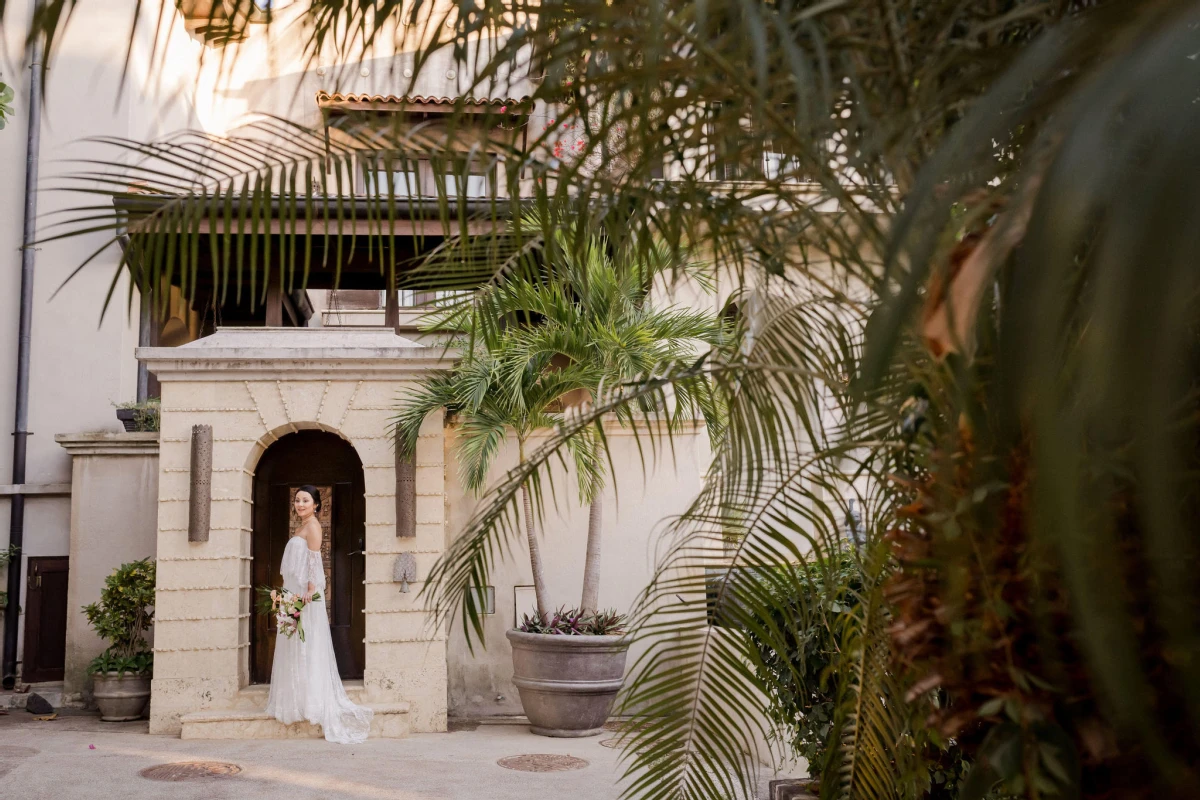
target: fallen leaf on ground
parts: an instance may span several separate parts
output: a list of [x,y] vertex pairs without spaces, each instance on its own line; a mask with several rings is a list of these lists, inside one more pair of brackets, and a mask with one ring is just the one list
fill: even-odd
[[36,721],[49,721],[53,720],[57,718],[57,713],[53,714],[35,716],[32,718]]

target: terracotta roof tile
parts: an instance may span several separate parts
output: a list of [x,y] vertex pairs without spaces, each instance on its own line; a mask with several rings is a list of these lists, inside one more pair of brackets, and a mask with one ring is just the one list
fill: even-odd
[[319,90],[316,97],[318,105],[324,107],[332,107],[362,104],[383,105],[428,105],[453,106],[459,103],[470,106],[520,106],[528,104],[531,100],[528,96],[521,98],[486,98],[409,95],[404,96],[360,93],[331,93]]

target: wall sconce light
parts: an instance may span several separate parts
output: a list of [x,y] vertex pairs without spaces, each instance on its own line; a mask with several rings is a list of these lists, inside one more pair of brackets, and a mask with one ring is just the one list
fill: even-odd
[[393,580],[401,584],[400,591],[406,594],[409,590],[409,582],[415,582],[417,569],[415,555],[412,553],[402,553],[398,555],[394,564],[393,576]]

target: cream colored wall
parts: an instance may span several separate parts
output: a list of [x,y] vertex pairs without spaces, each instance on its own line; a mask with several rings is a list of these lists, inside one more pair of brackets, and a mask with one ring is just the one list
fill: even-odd
[[91,682],[86,673],[87,664],[108,646],[92,629],[79,609],[98,600],[108,574],[123,563],[155,556],[158,491],[158,435],[154,433],[93,433],[56,436],[56,440],[72,457],[70,552],[72,557],[68,582],[68,614],[64,693],[70,701],[90,701]]
[[[607,428],[613,453],[616,481],[610,481],[604,499],[600,605],[626,614],[649,582],[660,553],[663,532],[672,517],[684,511],[697,492],[711,456],[705,430],[676,434],[674,459],[668,451],[655,460],[647,448],[644,463],[631,434],[614,425]],[[533,611],[532,605],[514,608],[514,586],[532,586],[527,547],[522,536],[512,543],[511,553],[497,564],[490,578],[496,594],[496,615],[485,618],[486,646],[471,653],[457,619],[449,638],[449,710],[454,716],[484,716],[521,713],[520,701],[512,679],[511,651],[504,634],[521,614]],[[547,495],[547,515],[540,535],[551,607],[580,605],[588,510],[579,506],[573,479],[556,469],[559,506]],[[455,429],[448,426],[446,437],[447,456],[446,487],[447,526],[450,542],[459,536],[480,502],[463,488],[454,460]],[[494,481],[516,464],[516,441],[509,438],[491,473]],[[642,649],[635,646],[628,661],[631,667]]]
[[[127,317],[125,282],[119,282],[109,313],[101,321],[101,306],[115,274],[118,256],[110,250],[67,282],[68,277],[106,240],[103,234],[41,244],[36,253],[32,330],[30,404],[27,482],[54,483],[71,481],[71,457],[53,441],[57,432],[119,430],[112,403],[133,399],[136,388],[136,309]],[[153,32],[145,25],[139,34],[129,84],[120,96],[120,74],[129,37],[114,34],[127,29],[137,0],[110,0],[104,3],[81,3],[47,75],[45,112],[42,121],[38,236],[47,236],[55,212],[79,203],[82,197],[50,191],[58,176],[81,167],[68,160],[94,158],[111,161],[111,152],[82,139],[93,136],[151,138],[192,123],[187,94],[195,61],[188,43],[174,36],[167,43],[180,57],[156,74],[157,85],[146,85],[141,64]],[[17,94],[12,117],[0,138],[0,246],[0,482],[11,482],[15,377],[29,72],[10,62],[21,54],[25,29],[7,24],[1,33],[10,61],[0,66],[0,79],[14,86]],[[70,551],[70,497],[34,497],[26,499],[25,556],[65,556]],[[10,514],[8,497],[0,497],[0,547],[7,545]],[[5,22],[22,18],[21,7],[31,9],[31,0],[14,0],[6,11]]]

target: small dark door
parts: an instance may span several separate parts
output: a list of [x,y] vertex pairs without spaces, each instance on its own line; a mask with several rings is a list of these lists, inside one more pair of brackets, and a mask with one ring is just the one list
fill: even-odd
[[[321,490],[323,507],[318,517],[326,531],[322,551],[326,572],[326,601],[336,659],[342,679],[362,678],[364,662],[365,598],[364,574],[365,504],[363,467],[352,445],[334,434],[318,431],[303,431],[282,437],[265,452],[256,470],[253,542],[253,586],[281,586],[280,567],[284,548],[297,523],[291,507],[296,488],[307,483]],[[276,635],[274,618],[255,612],[251,650],[252,682],[269,682]]]
[[63,680],[64,674],[67,613],[68,557],[30,557],[28,561],[26,597],[24,648],[22,676],[25,682],[30,683]]

